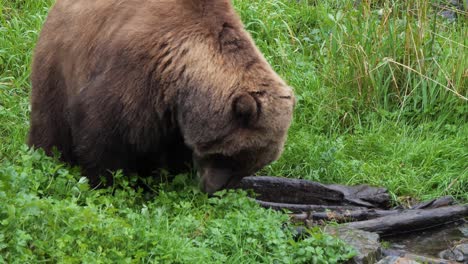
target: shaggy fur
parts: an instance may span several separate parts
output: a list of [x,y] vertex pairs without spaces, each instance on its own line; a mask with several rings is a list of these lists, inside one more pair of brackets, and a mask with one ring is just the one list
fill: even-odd
[[110,170],[122,169],[127,173],[149,174],[157,168],[184,169],[184,164],[194,161],[202,180],[202,188],[210,193],[233,185],[244,176],[252,174],[276,159],[281,153],[292,117],[294,98],[292,91],[272,69],[258,50],[228,0],[58,0],[50,12],[40,35],[35,51],[32,69],[31,123],[28,145],[44,149],[49,155],[55,146],[60,152],[64,161],[81,166],[93,185],[99,184],[99,176]]

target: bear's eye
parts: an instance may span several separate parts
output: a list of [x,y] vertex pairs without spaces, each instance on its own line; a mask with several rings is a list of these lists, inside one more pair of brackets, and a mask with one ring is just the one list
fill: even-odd
[[221,31],[219,34],[220,51],[223,52],[234,52],[238,50],[243,48],[244,41],[240,38],[235,30],[230,24],[226,23],[224,23]]

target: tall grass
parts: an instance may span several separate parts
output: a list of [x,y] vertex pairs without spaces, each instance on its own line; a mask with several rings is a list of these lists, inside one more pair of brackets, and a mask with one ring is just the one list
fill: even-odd
[[[452,121],[457,122],[461,118],[466,118],[466,105],[468,93],[468,83],[463,75],[468,60],[466,40],[463,36],[466,29],[463,24],[457,25],[445,25],[437,22],[437,14],[431,7],[428,1],[407,1],[396,4],[383,6],[378,21],[372,18],[373,14],[366,6],[370,3],[364,3],[359,11],[363,15],[355,16],[356,20],[343,21],[348,30],[342,34],[343,38],[335,38],[339,45],[343,47],[343,55],[352,63],[347,79],[351,80],[350,91],[358,95],[358,107],[362,109],[376,108],[408,115],[411,121],[422,121],[417,119],[436,119],[440,121],[451,116]],[[448,30],[451,38],[446,38],[436,33]],[[367,34],[359,33],[362,28],[359,24],[363,24]],[[402,13],[406,13],[404,17],[398,17]]]
[[11,157],[25,142],[26,134],[29,124],[29,100],[30,82],[29,78],[32,55],[32,48],[37,38],[38,32],[47,13],[46,13],[52,1],[31,1],[9,0],[2,0],[0,7],[0,125],[0,163],[7,157]]
[[453,23],[439,16],[438,7],[431,1],[363,1],[357,6],[354,1],[249,1],[237,0],[236,2],[247,28],[274,67],[295,89],[298,101],[293,124],[285,152],[279,161],[261,173],[306,178],[327,182],[341,182],[351,184],[365,183],[387,187],[397,196],[412,196],[427,198],[450,193],[463,200],[468,198],[468,172],[465,164],[468,157],[468,128],[467,124],[468,110],[467,98],[468,94],[467,71],[468,54],[466,21],[462,15]]
[[[244,18],[248,21],[247,27],[252,33],[261,47],[266,51],[280,72],[285,68],[287,79],[294,84],[300,100],[313,101],[313,105],[306,103],[300,105],[300,109],[321,116],[315,119],[334,120],[323,124],[326,131],[335,130],[342,131],[366,121],[361,116],[376,111],[385,112],[393,117],[416,124],[426,120],[435,120],[460,124],[466,121],[468,89],[467,74],[466,70],[468,58],[466,21],[463,16],[455,23],[447,23],[440,16],[431,1],[377,1],[363,1],[357,7],[353,1],[301,1],[285,4],[279,1],[258,1],[254,4],[244,1],[238,1]],[[312,93],[316,99],[305,98]],[[302,79],[296,81],[294,75]],[[302,78],[305,72],[307,79]],[[326,115],[330,118],[319,118]],[[289,54],[295,54],[293,59]]]

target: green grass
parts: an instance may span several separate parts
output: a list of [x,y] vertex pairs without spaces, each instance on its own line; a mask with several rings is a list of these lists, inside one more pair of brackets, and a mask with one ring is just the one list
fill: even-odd
[[[236,0],[235,4],[246,26],[271,64],[295,90],[298,102],[285,151],[281,159],[259,173],[309,179],[325,183],[368,184],[387,187],[397,203],[410,199],[427,199],[443,195],[452,195],[465,204],[468,200],[468,69],[468,36],[466,14],[452,24],[437,15],[430,1],[364,1],[360,7],[354,9],[352,1],[320,1]],[[32,50],[51,0],[1,0],[0,12],[0,263],[74,262],[112,263],[116,262],[229,263],[286,263],[335,263],[350,256],[350,251],[340,242],[313,229],[310,238],[295,242],[291,230],[282,227],[288,216],[260,208],[240,192],[219,193],[220,198],[209,198],[198,190],[196,182],[188,175],[179,175],[173,183],[150,183],[154,191],[147,193],[132,187],[135,179],[118,175],[115,187],[102,190],[91,190],[76,168],[71,168],[24,146],[28,125],[30,84],[29,79]]]
[[276,69],[295,89],[298,99],[298,104],[284,155],[280,160],[262,172],[263,174],[284,175],[321,181],[354,184],[364,183],[387,187],[396,198],[409,196],[419,199],[427,199],[442,195],[452,195],[463,201],[468,201],[468,69],[468,27],[463,16],[455,23],[450,23],[437,16],[433,6],[427,1],[374,1],[363,1],[362,6],[355,8],[352,1],[258,1],[254,3],[246,1],[237,1],[239,10],[247,27],[251,31],[259,46]]
[[84,178],[76,179],[77,172],[68,170],[52,159],[38,153],[22,149],[22,154],[17,156],[9,166],[0,169],[0,196],[3,202],[0,206],[0,262],[15,263],[59,262],[64,263],[150,263],[158,262],[167,263],[270,263],[277,261],[284,263],[302,263],[307,260],[315,259],[322,263],[326,260],[332,263],[348,258],[351,253],[342,243],[315,230],[310,238],[294,242],[290,228],[280,228],[287,220],[287,216],[270,210],[261,209],[243,193],[223,192],[212,198],[207,198],[188,177],[180,175],[170,184],[150,185],[159,189],[153,193],[144,193],[134,188],[134,178],[128,179],[117,173],[118,186],[102,190],[90,190]]

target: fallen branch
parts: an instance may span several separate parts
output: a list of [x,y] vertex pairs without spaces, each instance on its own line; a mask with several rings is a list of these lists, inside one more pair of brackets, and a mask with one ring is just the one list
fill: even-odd
[[255,200],[259,205],[266,208],[270,208],[276,210],[287,210],[293,212],[324,212],[328,210],[341,212],[353,210],[364,210],[367,208],[363,207],[352,206],[346,205],[342,206],[326,205],[304,204],[296,204],[284,203],[268,202],[259,200]]
[[468,205],[450,206],[456,202],[452,197],[447,196],[419,203],[409,208],[397,207],[389,210],[390,196],[385,188],[378,188],[365,185],[353,186],[338,185],[336,184],[328,185],[301,179],[293,179],[281,177],[257,176],[244,178],[236,188],[251,190],[255,193],[256,202],[262,207],[292,212],[290,219],[295,222],[302,222],[307,226],[318,222],[329,221],[337,222],[346,227],[372,232],[384,235],[391,235],[423,230],[454,222],[468,216]]
[[385,188],[378,188],[365,185],[355,186],[333,185],[326,185],[311,181],[300,179],[292,179],[281,177],[260,176],[244,177],[237,188],[248,190],[252,190],[258,195],[256,198],[263,201],[291,204],[303,204],[349,206],[357,206],[371,208],[378,208],[385,209],[389,207],[390,201],[390,196]]
[[344,197],[343,193],[326,187],[325,185],[315,182],[299,179],[292,179],[279,177],[259,176],[253,177],[244,177],[237,188],[253,190],[258,196],[258,199],[271,202],[283,203],[300,204],[331,205],[335,205],[342,204]]
[[430,209],[443,207],[453,205],[455,204],[455,201],[453,197],[449,196],[444,196],[442,197],[424,202],[417,204],[412,206],[411,209]]
[[433,209],[423,209],[405,210],[401,213],[378,218],[370,220],[349,223],[343,224],[348,227],[376,233],[388,235],[392,234],[403,233],[422,230],[431,228],[459,220],[468,216],[468,205],[457,205],[453,206],[450,206]]
[[390,207],[390,196],[387,189],[383,188],[373,187],[366,185],[348,186],[342,185],[335,184],[331,185],[326,185],[330,188],[342,192],[346,201],[352,204],[363,206],[370,208],[374,208],[387,209]]
[[297,222],[304,222],[308,220],[317,221],[321,220],[324,221],[332,221],[340,223],[355,221],[360,221],[373,219],[386,216],[400,214],[404,210],[383,210],[365,209],[360,210],[345,210],[322,212],[308,212],[297,214],[290,214],[291,219]]

